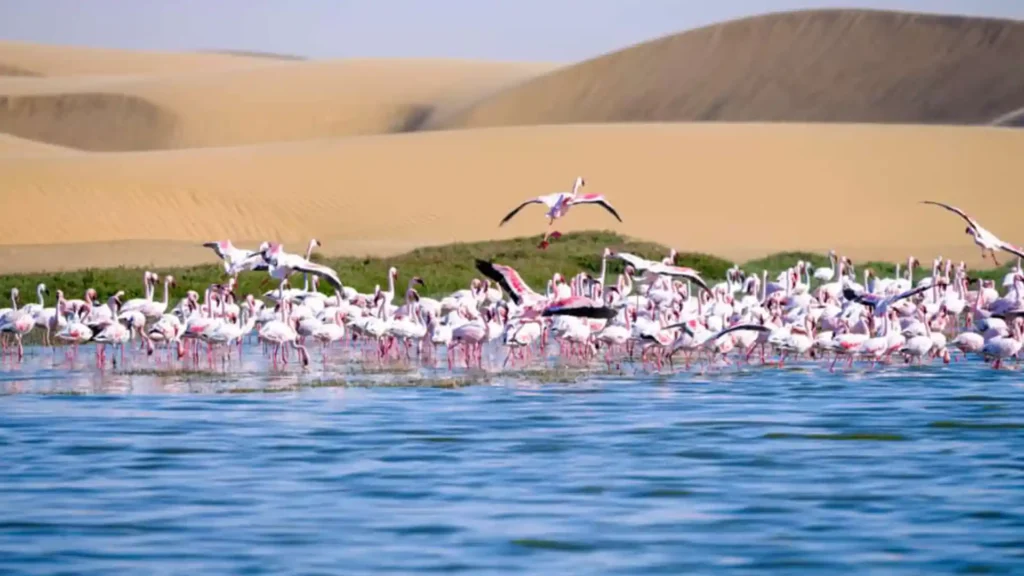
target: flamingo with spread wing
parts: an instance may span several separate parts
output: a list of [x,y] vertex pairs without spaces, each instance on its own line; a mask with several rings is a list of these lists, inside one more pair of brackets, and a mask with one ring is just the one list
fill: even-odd
[[1012,245],[1001,240],[991,232],[984,228],[974,219],[957,207],[934,201],[923,201],[922,203],[941,207],[958,215],[966,221],[968,225],[964,232],[974,237],[974,242],[982,249],[982,258],[986,258],[986,252],[990,255],[994,265],[999,265],[995,252],[997,248],[1024,258],[1024,249]]
[[508,266],[478,259],[475,262],[476,268],[488,278],[498,283],[517,306],[532,306],[543,302],[545,298],[527,285],[516,270]]
[[549,244],[549,238],[556,239],[562,235],[558,232],[550,229],[554,221],[566,215],[572,206],[580,204],[597,204],[612,214],[620,223],[622,220],[617,212],[603,196],[598,194],[579,194],[579,190],[586,185],[583,177],[577,177],[571,192],[563,192],[541,196],[525,201],[510,212],[501,220],[499,227],[504,225],[526,206],[532,204],[544,204],[548,209],[546,215],[549,219],[548,228],[538,248],[545,249]]
[[315,275],[323,278],[337,290],[341,291],[343,286],[336,272],[331,268],[313,262],[299,255],[283,252],[283,244],[271,244],[268,248],[262,251],[263,257],[267,264],[271,276],[282,280],[282,287],[285,280],[292,274],[299,272]]
[[239,271],[246,271],[265,270],[266,266],[261,256],[262,251],[270,246],[267,242],[262,243],[257,250],[246,250],[235,247],[230,239],[212,242],[206,242],[202,246],[212,249],[218,257],[222,259],[225,272],[230,275],[236,276]]
[[622,260],[644,275],[645,279],[649,282],[653,282],[658,276],[667,276],[689,280],[701,287],[705,291],[711,294],[711,289],[696,270],[691,268],[672,265],[643,258],[630,253],[618,252],[611,255]]

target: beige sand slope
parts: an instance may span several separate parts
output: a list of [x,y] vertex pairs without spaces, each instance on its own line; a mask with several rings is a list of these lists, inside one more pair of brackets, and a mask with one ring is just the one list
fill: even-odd
[[121,151],[237,145],[416,130],[433,112],[447,114],[502,89],[552,69],[553,65],[442,60],[380,60],[286,61],[263,58],[240,59],[246,65],[227,69],[213,68],[199,72],[152,76],[86,76],[0,79],[0,131],[21,137],[91,151]]
[[[505,228],[496,227],[503,214],[526,197],[567,188],[578,174],[586,177],[589,191],[606,193],[625,217],[622,226],[594,206],[577,208],[560,224],[563,231],[605,228],[691,250],[744,259],[786,249],[817,250],[836,248],[856,259],[948,256],[978,262],[977,253],[956,216],[916,202],[926,197],[955,203],[974,213],[988,227],[1011,241],[1024,242],[1012,200],[1018,196],[1020,158],[1024,156],[1024,131],[997,128],[828,125],[630,124],[511,128],[374,136],[265,146],[127,154],[106,154],[0,159],[0,214],[20,214],[0,227],[0,245],[8,245],[2,265],[6,271],[44,267],[159,263],[170,250],[115,243],[126,240],[193,242],[230,238],[237,241],[280,240],[298,250],[310,235],[322,238],[326,252],[387,254],[425,244],[538,234],[545,228],[540,207],[527,208]],[[180,254],[175,261],[210,258],[198,249]],[[10,248],[23,244],[57,245],[50,250]]]
[[434,119],[431,125],[448,128],[563,123],[682,121],[802,121],[985,124],[1024,105],[1024,22],[988,19],[855,10],[820,10],[773,14],[733,21],[659,39],[568,67],[499,94],[452,117]]
[[0,133],[0,156],[46,155],[61,154],[75,154],[82,153],[76,150],[48,144],[32,140],[20,138],[6,134]]
[[51,45],[6,41],[0,41],[0,75],[29,76],[47,76],[134,75],[138,74],[155,75],[189,73],[204,70],[208,71],[229,69],[263,61],[263,59],[239,54],[213,53],[179,53],[148,51],[137,51]]

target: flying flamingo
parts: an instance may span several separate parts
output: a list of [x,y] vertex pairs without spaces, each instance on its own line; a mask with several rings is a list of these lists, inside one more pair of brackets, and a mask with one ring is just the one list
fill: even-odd
[[986,251],[991,257],[993,262],[997,267],[999,264],[995,252],[996,249],[1004,250],[1020,257],[1024,257],[1024,252],[1022,249],[1005,242],[1000,239],[991,232],[984,228],[974,219],[958,208],[950,205],[934,201],[923,201],[922,204],[929,204],[939,206],[957,214],[967,222],[968,226],[965,230],[966,234],[970,235],[974,238],[974,242],[981,248],[982,258],[986,258]]
[[566,215],[572,206],[579,204],[598,204],[613,215],[618,221],[623,222],[617,211],[607,202],[603,195],[593,194],[579,194],[579,189],[585,186],[585,180],[581,177],[577,177],[571,192],[561,192],[553,194],[540,196],[523,202],[504,217],[499,224],[499,228],[510,220],[522,209],[529,204],[543,204],[547,206],[548,228],[538,248],[545,249],[549,246],[549,238],[556,239],[562,235],[558,232],[550,230],[554,221]]

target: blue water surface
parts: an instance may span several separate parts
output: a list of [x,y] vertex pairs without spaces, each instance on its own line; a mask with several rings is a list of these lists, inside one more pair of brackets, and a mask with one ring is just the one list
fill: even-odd
[[[0,572],[2,574],[404,574],[423,571],[480,574],[661,574],[1024,573],[1024,377],[1017,371],[996,372],[977,362],[830,373],[819,367],[726,369],[710,374],[588,373],[551,379],[496,375],[470,387],[304,387],[269,393],[238,388],[272,381],[255,373],[221,386],[209,378],[98,373],[90,366],[68,369],[36,359],[0,368]],[[289,377],[300,384],[316,377],[313,372]]]

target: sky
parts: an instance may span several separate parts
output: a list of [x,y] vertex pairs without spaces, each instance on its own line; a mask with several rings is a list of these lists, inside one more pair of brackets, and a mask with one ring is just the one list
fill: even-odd
[[318,58],[339,57],[421,57],[566,62],[581,60],[664,35],[748,15],[805,8],[856,7],[1024,19],[1024,0],[820,0],[816,2],[793,0],[0,0],[0,39],[56,44],[117,48],[183,51],[198,50],[248,50]]

